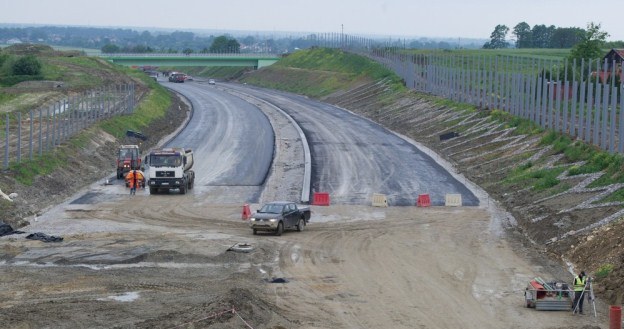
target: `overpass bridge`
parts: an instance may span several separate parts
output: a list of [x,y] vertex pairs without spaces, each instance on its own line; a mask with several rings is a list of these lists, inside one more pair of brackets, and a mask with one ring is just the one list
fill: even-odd
[[183,54],[101,54],[100,57],[114,63],[126,66],[163,66],[167,67],[172,66],[226,66],[249,67],[259,68],[271,65],[278,61],[282,57],[272,54],[241,54],[233,53],[231,54],[191,54],[187,55]]

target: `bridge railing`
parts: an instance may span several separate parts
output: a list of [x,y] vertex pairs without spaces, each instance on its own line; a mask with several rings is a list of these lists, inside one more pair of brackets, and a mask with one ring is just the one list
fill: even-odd
[[263,53],[193,53],[189,54],[177,53],[116,53],[106,54],[102,53],[97,56],[106,58],[111,57],[139,57],[143,58],[147,57],[160,58],[183,57],[208,58],[235,57],[244,58],[278,58],[282,56],[277,54]]

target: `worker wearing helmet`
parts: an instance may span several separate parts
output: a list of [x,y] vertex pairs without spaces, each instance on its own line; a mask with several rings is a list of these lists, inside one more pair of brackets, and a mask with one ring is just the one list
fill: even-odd
[[583,314],[583,306],[584,294],[587,281],[587,278],[584,271],[581,271],[574,279],[573,285],[574,293],[573,313]]

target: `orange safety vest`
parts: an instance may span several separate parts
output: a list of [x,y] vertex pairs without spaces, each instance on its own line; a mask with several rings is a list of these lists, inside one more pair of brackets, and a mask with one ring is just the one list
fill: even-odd
[[127,174],[126,178],[129,182],[129,187],[132,188],[133,188],[137,185],[139,177],[139,173],[134,170],[132,170]]

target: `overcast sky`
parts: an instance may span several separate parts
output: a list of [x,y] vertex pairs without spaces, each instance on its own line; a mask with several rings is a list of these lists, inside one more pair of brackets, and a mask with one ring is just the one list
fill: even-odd
[[610,34],[609,40],[624,40],[624,0],[356,0],[122,0],[93,1],[89,0],[0,0],[0,23],[41,24],[145,28],[154,27],[182,30],[197,29],[221,30],[316,32],[342,32],[353,35],[398,37],[403,36],[489,39],[491,33],[497,24],[503,24],[512,29],[517,24],[524,21],[531,26],[542,24],[549,26],[586,28],[589,21],[601,25],[603,30]]

